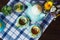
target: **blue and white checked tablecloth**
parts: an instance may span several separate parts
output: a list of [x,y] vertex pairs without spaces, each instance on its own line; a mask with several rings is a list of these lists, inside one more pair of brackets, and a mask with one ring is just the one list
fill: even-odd
[[[5,26],[4,32],[3,30],[0,34],[0,38],[2,38],[4,40],[37,40],[41,37],[40,36],[37,38],[33,38],[29,35],[29,31],[27,30],[30,30],[26,28],[22,29],[16,28],[16,24],[15,26],[16,20],[17,18],[25,13],[25,11],[20,14],[16,13],[17,12],[12,12],[10,15],[6,16],[5,17],[1,11],[0,14],[0,19],[3,20],[6,24],[6,28]],[[49,13],[40,25],[42,28],[43,26],[43,33],[45,30],[54,18],[54,16]],[[15,4],[13,3],[20,1],[26,6],[27,4],[25,3],[30,2],[31,4],[32,1],[30,0],[10,0],[7,4],[7,5],[11,5],[10,6]],[[33,2],[34,4],[34,0],[33,1]],[[42,3],[44,2],[43,0]],[[26,10],[26,9],[25,8],[25,10]]]

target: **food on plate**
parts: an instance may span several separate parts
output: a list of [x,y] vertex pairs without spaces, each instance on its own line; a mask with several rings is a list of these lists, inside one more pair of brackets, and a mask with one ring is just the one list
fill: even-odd
[[12,10],[12,7],[10,6],[4,6],[1,11],[2,11],[5,16],[11,14]]
[[17,12],[22,12],[24,9],[24,5],[20,2],[16,3],[14,6],[14,10]]
[[36,35],[37,34],[40,32],[40,28],[36,26],[33,26],[31,30],[32,34]]
[[19,24],[21,25],[25,25],[27,22],[27,18],[23,17],[22,16],[19,20]]

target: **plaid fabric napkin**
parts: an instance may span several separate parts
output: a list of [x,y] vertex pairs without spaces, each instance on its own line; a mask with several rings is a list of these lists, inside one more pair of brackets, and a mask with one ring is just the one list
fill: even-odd
[[[39,37],[33,38],[31,36],[29,33],[31,33],[27,30],[30,30],[28,28],[20,29],[21,28],[16,28],[16,24],[15,26],[16,21],[18,18],[20,16],[25,14],[25,11],[20,14],[16,13],[17,12],[12,12],[10,15],[6,16],[5,17],[1,11],[0,14],[0,19],[4,21],[6,24],[6,28],[5,26],[4,32],[3,30],[0,34],[0,38],[3,38],[3,40],[38,40],[40,38],[40,34]],[[49,13],[46,17],[42,22],[40,25],[42,28],[42,32],[46,31],[45,30],[52,21],[54,18],[54,16]],[[10,0],[7,4],[8,6],[12,6],[12,8],[15,3],[20,1],[21,2],[25,5],[24,6],[28,5],[27,2],[29,3],[33,3],[37,1],[32,0],[34,1],[28,0]],[[43,3],[44,1],[44,0],[41,2]],[[26,10],[26,9],[25,8],[25,10]]]

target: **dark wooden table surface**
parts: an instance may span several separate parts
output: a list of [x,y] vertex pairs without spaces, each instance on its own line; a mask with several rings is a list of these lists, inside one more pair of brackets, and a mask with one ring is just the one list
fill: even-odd
[[55,20],[57,21],[52,21],[52,22],[43,34],[41,38],[38,40],[60,40],[60,16]]
[[[39,40],[60,40],[60,16],[54,21],[52,21],[52,22],[43,34]],[[7,5],[5,4],[9,1],[7,0],[0,0],[0,9],[5,5]],[[58,1],[60,0],[55,0]]]

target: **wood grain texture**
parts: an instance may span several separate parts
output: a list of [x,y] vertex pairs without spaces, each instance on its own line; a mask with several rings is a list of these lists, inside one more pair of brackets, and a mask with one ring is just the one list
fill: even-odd
[[1,9],[1,8],[7,4],[9,0],[0,0],[0,11]]
[[55,20],[57,21],[52,21],[52,22],[43,34],[39,40],[60,40],[60,17],[59,17]]

